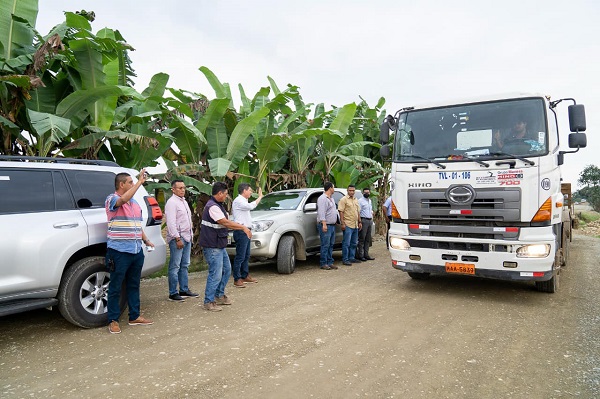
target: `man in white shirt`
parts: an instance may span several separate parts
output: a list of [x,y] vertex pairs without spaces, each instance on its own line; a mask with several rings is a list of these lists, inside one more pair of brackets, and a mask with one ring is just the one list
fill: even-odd
[[[257,283],[258,281],[249,275],[249,269],[250,247],[251,241],[243,231],[235,230],[233,236],[236,247],[236,254],[234,259],[233,268],[234,286],[240,288],[245,288],[245,283]],[[233,221],[252,229],[252,220],[250,212],[258,205],[263,196],[261,187],[258,190],[258,198],[252,202],[247,202],[253,193],[253,191],[249,184],[245,183],[238,184],[238,195],[233,202],[232,208]]]

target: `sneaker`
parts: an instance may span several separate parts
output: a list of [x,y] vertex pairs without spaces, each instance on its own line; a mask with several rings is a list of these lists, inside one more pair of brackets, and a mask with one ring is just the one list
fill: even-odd
[[327,265],[323,266],[321,266],[320,269],[325,270],[331,270],[331,267]]
[[352,266],[352,263],[348,261],[343,261],[342,265],[343,264],[345,266]]
[[223,297],[215,297],[215,303],[218,305],[231,305],[232,303],[232,301],[225,295],[221,296]]
[[121,330],[118,322],[116,321],[111,321],[108,326],[108,329],[111,334],[117,334],[121,333]]
[[168,296],[170,301],[181,302],[185,302],[185,300],[181,295],[177,294],[173,294]]
[[182,297],[191,297],[195,298],[199,296],[199,294],[192,292],[189,290],[187,291],[179,291],[179,295]]
[[253,278],[249,275],[245,278],[240,279],[245,283],[258,283],[258,280]]
[[141,316],[140,315],[137,319],[129,321],[129,325],[134,326],[141,325],[143,326],[148,325],[152,325],[153,323],[153,321],[149,319],[147,319]]
[[331,269],[337,270],[338,268],[338,266],[331,264],[333,265],[328,265],[330,268]]
[[243,279],[239,279],[234,281],[234,286],[238,288],[245,288],[245,283],[244,285]]
[[223,308],[219,306],[214,302],[203,303],[203,308],[208,311],[214,311],[214,312],[223,310],[221,309]]

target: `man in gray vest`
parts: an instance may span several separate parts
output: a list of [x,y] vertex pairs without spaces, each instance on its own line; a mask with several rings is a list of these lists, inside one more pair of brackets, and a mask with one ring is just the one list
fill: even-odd
[[220,182],[215,182],[212,188],[212,196],[205,206],[202,217],[199,243],[203,250],[204,257],[209,266],[203,307],[209,311],[222,311],[221,305],[231,305],[231,301],[225,294],[225,287],[231,275],[231,264],[226,249],[228,238],[228,229],[243,230],[249,239],[252,235],[250,229],[243,225],[229,220],[223,204],[228,195],[226,183]]

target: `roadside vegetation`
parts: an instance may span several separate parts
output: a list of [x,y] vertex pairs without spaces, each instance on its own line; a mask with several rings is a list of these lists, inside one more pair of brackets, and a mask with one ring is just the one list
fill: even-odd
[[135,73],[128,54],[134,48],[115,28],[92,29],[95,13],[89,11],[65,12],[65,19],[44,35],[35,29],[39,0],[11,0],[0,3],[0,155],[67,157],[115,161],[122,166],[137,169],[162,164],[167,170],[150,178],[145,187],[163,203],[170,192],[170,181],[181,178],[188,188],[188,200],[194,212],[195,234],[199,233],[198,221],[214,181],[224,181],[236,193],[238,183],[246,182],[267,192],[282,189],[321,186],[326,179],[339,186],[376,187],[374,209],[380,210],[376,199],[385,195],[388,173],[379,154],[379,126],[386,114],[384,97],[372,106],[362,99],[339,106],[305,102],[298,87],[292,84],[280,85],[267,75],[265,85],[252,96],[240,84],[236,86],[242,104],[234,104],[231,85],[222,81],[206,66],[199,66],[199,72],[210,84],[215,93],[195,93],[184,88],[168,87],[169,75],[158,71],[141,92],[134,88]]

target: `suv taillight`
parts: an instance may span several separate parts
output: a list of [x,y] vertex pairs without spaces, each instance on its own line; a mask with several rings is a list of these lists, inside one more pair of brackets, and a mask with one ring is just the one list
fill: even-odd
[[163,217],[163,214],[157,201],[154,197],[145,196],[144,199],[148,208],[148,212],[149,216],[147,226],[160,225]]

